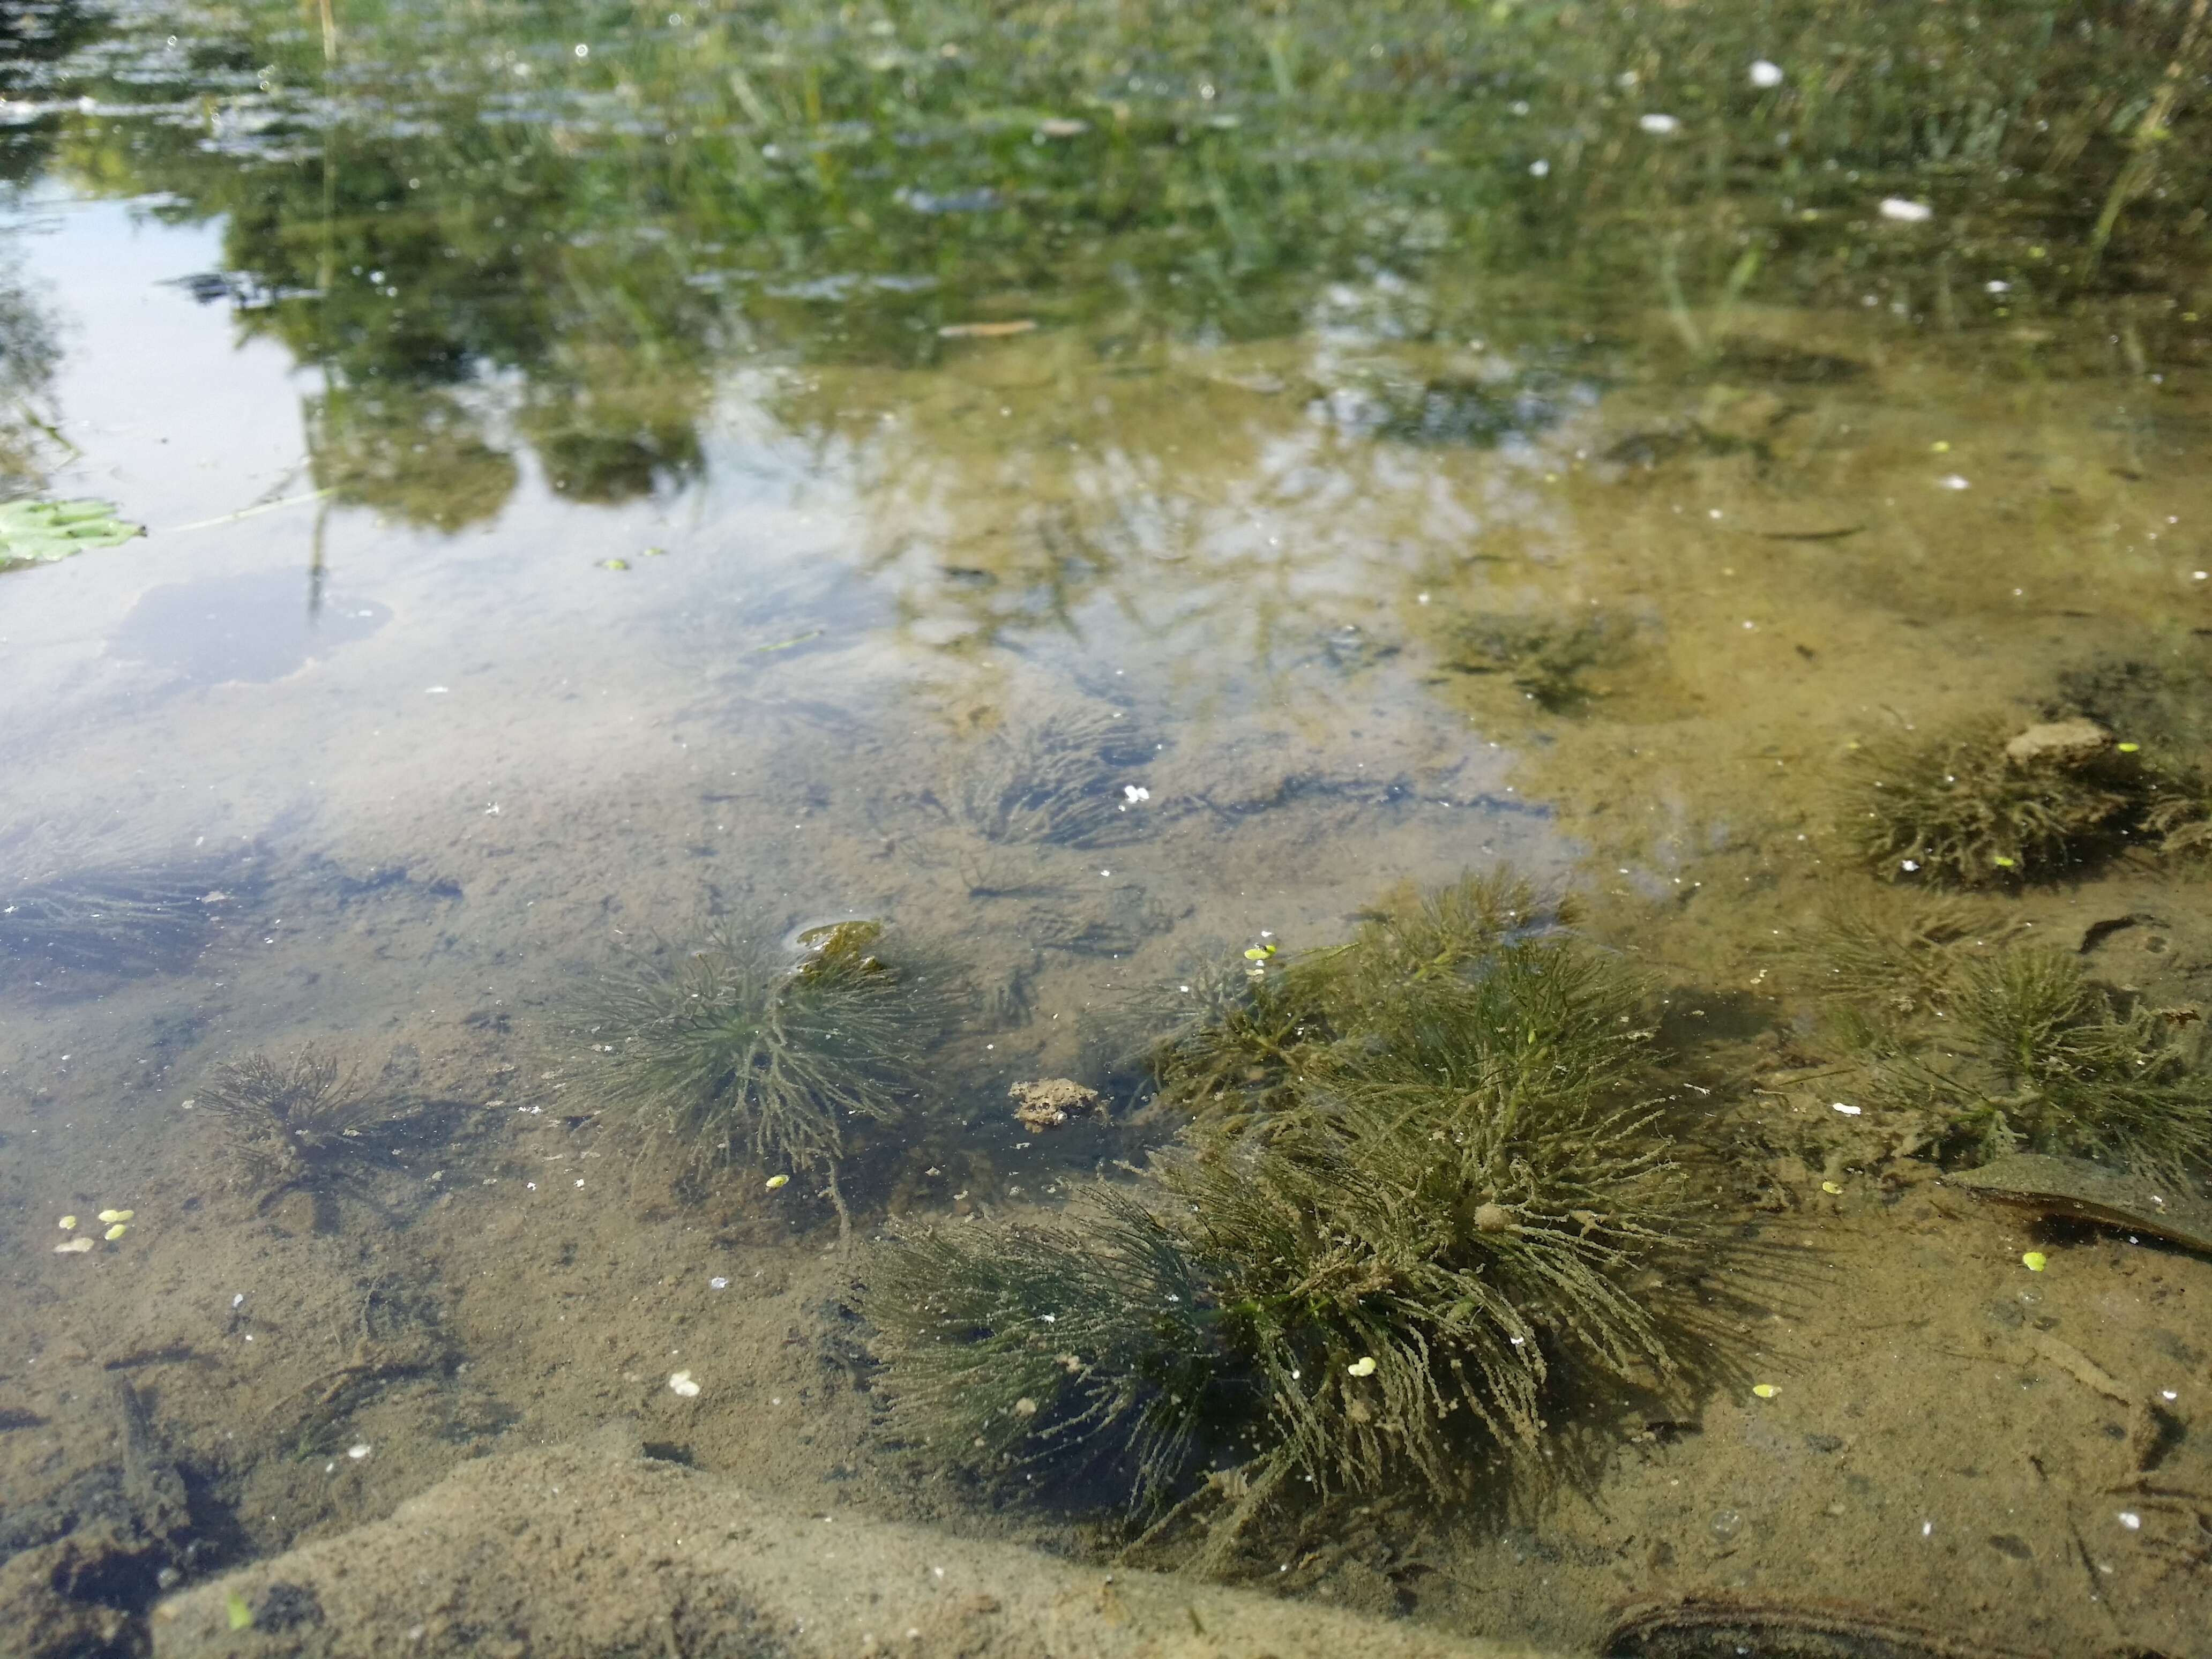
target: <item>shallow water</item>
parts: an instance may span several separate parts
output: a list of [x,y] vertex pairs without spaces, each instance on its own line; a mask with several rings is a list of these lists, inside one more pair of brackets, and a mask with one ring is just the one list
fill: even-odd
[[[474,1456],[573,1440],[627,1413],[667,1455],[793,1499],[1104,1559],[1121,1540],[1110,1477],[949,1470],[884,1433],[880,1371],[850,1293],[887,1224],[1035,1218],[1169,1140],[1131,1035],[1208,967],[1337,942],[1393,890],[1509,866],[1581,901],[1583,938],[1647,975],[1663,1080],[1724,1235],[1698,1282],[1717,1335],[1689,1379],[1632,1397],[1559,1379],[1542,1469],[1450,1504],[1389,1486],[1273,1516],[1243,1540],[1231,1577],[1433,1627],[1598,1652],[1632,1610],[1736,1598],[1778,1654],[1823,1619],[1898,1651],[2212,1653],[2212,1264],[2183,1249],[1961,1196],[1910,1113],[1838,1113],[1822,907],[1878,903],[1887,881],[1852,848],[1852,756],[1899,733],[2088,711],[2196,764],[2212,720],[2201,64],[2185,8],[1455,5],[1048,8],[300,6],[16,8],[1,54],[0,481],[9,495],[110,500],[144,538],[0,575],[9,719],[0,738],[0,1471],[21,1554],[66,1539],[118,1435],[110,1376],[130,1382],[191,1493],[191,1519],[92,1599],[137,1616],[164,1589],[376,1519]],[[689,1178],[595,1084],[597,987],[639,953],[687,946],[721,916],[786,942],[810,925],[878,917],[948,963],[959,1010],[905,1121],[863,1139],[838,1194],[746,1164]],[[2111,994],[2188,1024],[2212,973],[2203,878],[2148,849],[1975,896],[1972,928],[2063,945]],[[222,1062],[317,1044],[392,1108],[317,1180],[239,1191],[200,1097]],[[1065,1075],[1103,1089],[1107,1117],[1035,1131],[1009,1112],[1011,1083]],[[123,1237],[58,1255],[59,1216],[131,1209]]]

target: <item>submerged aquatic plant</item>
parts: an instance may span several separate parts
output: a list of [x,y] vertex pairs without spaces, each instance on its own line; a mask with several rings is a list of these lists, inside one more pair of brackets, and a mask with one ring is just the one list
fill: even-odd
[[957,810],[972,828],[992,842],[1051,844],[1090,848],[1122,844],[1143,834],[1148,821],[1130,811],[1122,790],[1156,756],[1155,747],[1135,720],[1119,709],[1089,705],[1018,722],[987,737],[961,791]]
[[875,1328],[875,1347],[895,1368],[894,1422],[924,1445],[945,1437],[953,1457],[1111,1456],[1125,1460],[1139,1499],[1149,1501],[1182,1477],[1198,1451],[1224,1358],[1189,1235],[1126,1189],[1100,1186],[1089,1190],[1066,1221],[979,1226],[896,1228],[870,1260],[861,1304]]
[[1846,825],[1869,864],[1895,880],[1913,877],[1966,888],[2013,885],[2094,862],[2142,834],[2148,816],[2172,800],[2194,794],[2179,772],[2133,748],[2099,740],[2039,752],[2020,746],[2030,733],[2020,733],[2000,720],[1974,720],[1923,739],[1887,738],[1866,744],[1853,758],[1852,809]]
[[1480,615],[1463,618],[1448,632],[1443,664],[1448,669],[1471,675],[1502,675],[1528,700],[1547,713],[1565,714],[1581,713],[1601,694],[1588,683],[1590,671],[1622,660],[1631,643],[1627,630],[1611,619],[1592,617],[1541,617]]
[[956,1457],[987,1462],[1085,1448],[1126,1456],[1139,1505],[1161,1496],[1211,1454],[1218,1468],[1200,1490],[1232,1505],[1210,1548],[1225,1553],[1246,1521],[1295,1481],[1317,1493],[1369,1490],[1410,1478],[1440,1495],[1462,1493],[1482,1446],[1527,1455],[1541,1443],[1545,1392],[1561,1359],[1583,1377],[1648,1385],[1676,1371],[1680,1355],[1651,1292],[1698,1248],[1700,1212],[1654,1108],[1638,1098],[1642,987],[1576,938],[1516,931],[1535,910],[1525,887],[1473,883],[1390,908],[1330,957],[1327,1033],[1301,1040],[1255,1133],[1206,1119],[1190,1125],[1134,1188],[1096,1188],[1067,1221],[1048,1225],[901,1232],[881,1247],[860,1300],[888,1370],[894,1425]]
[[1951,1146],[1980,1162],[2015,1151],[2081,1156],[2181,1180],[2212,1162],[2212,1073],[2204,1068],[2204,1042],[2155,1011],[2131,1003],[2094,983],[2070,952],[2041,946],[2009,951],[1966,967],[1951,1012],[1966,1041],[1900,1054],[1886,1069],[1893,1098],[1930,1110]]
[[939,1019],[939,997],[926,966],[879,957],[880,924],[853,921],[801,936],[811,951],[799,961],[726,926],[715,931],[706,944],[668,961],[644,960],[605,985],[599,1003],[579,1021],[600,1060],[593,1087],[610,1105],[633,1110],[641,1122],[678,1141],[695,1165],[749,1163],[787,1171],[823,1170],[844,1219],[836,1169],[847,1149],[846,1119],[885,1121],[898,1116],[917,1084],[917,1060]]
[[211,861],[167,866],[118,866],[79,870],[0,888],[0,975],[12,969],[36,975],[141,975],[178,971],[190,965],[207,943],[225,894],[214,890],[219,880],[237,885],[242,874],[235,866]]
[[1293,1097],[1301,1073],[1326,1046],[1365,1026],[1406,985],[1458,975],[1515,939],[1536,937],[1571,919],[1565,902],[1547,902],[1526,883],[1510,877],[1470,878],[1426,891],[1401,891],[1367,915],[1352,939],[1342,945],[1285,955],[1269,940],[1247,949],[1241,962],[1201,968],[1170,1002],[1150,1012],[1169,1017],[1145,1052],[1162,1103],[1194,1113],[1220,1113],[1233,1119],[1279,1107]]
[[1964,963],[2010,940],[2018,926],[2002,917],[1986,915],[1965,901],[1880,890],[1830,896],[1813,929],[1789,951],[1808,978],[1826,993],[1894,1015],[1909,1015],[1948,1002]]
[[213,1127],[229,1185],[264,1205],[286,1191],[301,1188],[323,1192],[359,1174],[373,1148],[365,1133],[371,1127],[394,1115],[362,1090],[334,1055],[309,1047],[281,1062],[259,1051],[217,1065],[197,1090],[197,1109]]

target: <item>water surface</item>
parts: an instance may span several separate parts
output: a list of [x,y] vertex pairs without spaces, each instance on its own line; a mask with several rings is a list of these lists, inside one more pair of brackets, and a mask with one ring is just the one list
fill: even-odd
[[[1111,1493],[994,1488],[884,1442],[845,1292],[887,1220],[1034,1216],[1167,1138],[1126,1057],[1133,1013],[1264,939],[1326,945],[1393,888],[1509,866],[1581,898],[1588,937],[1641,966],[1730,1232],[1767,1254],[1714,1272],[1711,1302],[1740,1310],[1703,1382],[1658,1404],[1559,1394],[1558,1481],[1454,1507],[1385,1492],[1255,1534],[1237,1577],[1419,1624],[1595,1652],[1627,1607],[1735,1595],[1786,1631],[1823,1607],[2002,1650],[2206,1653],[2212,1271],[2200,1256],[1947,1195],[1909,1123],[1830,1112],[1815,918],[1883,887],[1849,846],[1849,758],[1863,743],[1964,718],[2154,714],[2192,757],[2209,728],[2203,71],[2188,7],[1847,5],[904,6],[75,5],[15,7],[0,37],[0,492],[111,501],[145,538],[1,577],[0,889],[90,932],[0,931],[0,1220],[16,1264],[0,1300],[0,1477],[42,1548],[69,1530],[61,1493],[113,1455],[109,1372],[131,1379],[193,1489],[194,1544],[141,1565],[199,1577],[377,1518],[474,1455],[575,1438],[627,1412],[690,1462],[810,1503],[1104,1556]],[[624,954],[739,915],[773,932],[882,917],[957,962],[963,1009],[912,1133],[881,1142],[854,1191],[852,1247],[816,1182],[677,1182],[593,1103],[580,1005]],[[411,1112],[355,1187],[258,1199],[229,1189],[196,1093],[224,1060],[319,1042]],[[2145,856],[1981,897],[1974,925],[2061,942],[2118,994],[2193,1010],[2212,968],[2201,879]],[[1011,1118],[1008,1084],[1066,1074],[1107,1089],[1114,1121],[1048,1137]],[[2052,1341],[2163,1414],[2156,1455]],[[133,1209],[112,1246],[57,1256],[58,1216]],[[1051,810],[1004,807],[1009,752],[1056,779]]]

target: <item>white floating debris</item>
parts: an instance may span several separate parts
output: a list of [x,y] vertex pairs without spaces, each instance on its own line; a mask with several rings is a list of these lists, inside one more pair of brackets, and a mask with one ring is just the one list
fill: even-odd
[[349,1460],[356,1462],[367,1460],[371,1455],[372,1449],[368,1443],[362,1442],[352,1444],[348,1448],[347,1455]]
[[1373,1375],[1376,1369],[1376,1361],[1370,1356],[1364,1356],[1349,1364],[1346,1368],[1348,1374],[1356,1377],[1364,1377]]
[[95,1241],[88,1235],[80,1235],[54,1247],[55,1254],[80,1254],[90,1251],[94,1246]]
[[1124,786],[1123,793],[1127,801],[1133,804],[1146,801],[1151,799],[1151,793],[1148,788],[1133,784]]
[[241,1308],[246,1300],[245,1292],[238,1292],[234,1295],[230,1306],[234,1310]]
[[[1540,159],[1531,162],[1528,168],[1530,175],[1538,178],[1547,177],[1550,170],[1550,163],[1547,159]],[[1429,599],[1428,595],[1423,594],[1419,597],[1419,603],[1426,604]]]
[[1863,1112],[1862,1108],[1838,1101],[1832,1103],[1832,1109],[1838,1113],[1851,1116],[1860,1115]]
[[1748,68],[1748,78],[1754,87],[1764,89],[1775,88],[1782,84],[1785,76],[1780,66],[1768,60],[1759,59],[1753,62]]
[[1638,126],[1644,132],[1655,136],[1668,136],[1679,131],[1681,124],[1677,117],[1662,112],[1650,112],[1639,117]]
[[2117,1513],[2117,1518],[2122,1526],[2131,1531],[2139,1530],[2142,1525],[2142,1521],[2139,1513],[2130,1510],[2123,1510]]
[[58,1223],[59,1228],[64,1231],[72,1231],[77,1226],[79,1218],[72,1213],[60,1218]]
[[1924,222],[1933,216],[1933,210],[1929,205],[1906,198],[1892,197],[1883,198],[1879,204],[1879,212],[1882,217],[1894,222],[1913,223]]
[[726,1276],[714,1276],[708,1280],[710,1288],[718,1291],[727,1289],[730,1281]]
[[1968,480],[1962,476],[1956,474],[1950,474],[1938,480],[1939,487],[1953,490],[1966,490],[1971,487]]
[[675,1372],[670,1376],[668,1385],[671,1390],[680,1397],[687,1399],[696,1397],[701,1393],[701,1385],[687,1370]]
[[425,689],[425,695],[445,695],[449,693],[449,688],[443,685],[435,685]]
[[2000,295],[2008,293],[2011,289],[2011,285],[2008,281],[1992,279],[1984,284],[1985,291],[1993,295]]

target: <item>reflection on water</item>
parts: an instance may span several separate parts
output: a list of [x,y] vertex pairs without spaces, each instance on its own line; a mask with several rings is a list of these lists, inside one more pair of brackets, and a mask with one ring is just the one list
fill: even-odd
[[[2201,1652],[2212,1540],[2212,1281],[2192,1223],[2207,1161],[2201,851],[2212,838],[2212,581],[2206,580],[2200,8],[1315,4],[528,7],[451,3],[54,4],[0,21],[0,491],[111,500],[148,538],[0,578],[11,720],[0,737],[0,1228],[17,1255],[0,1377],[0,1601],[43,1656],[303,1640],[472,1652],[496,1601],[533,1652],[721,1651],[748,1616],[642,1565],[568,1611],[447,1479],[627,1422],[652,1461],[584,1447],[596,1508],[640,1537],[673,1462],[690,1504],[924,1522],[969,1597],[915,1640],[962,1644],[1055,1570],[983,1565],[976,1539],[1211,1574],[1364,1616],[1355,1646],[1474,1632],[1576,1652]],[[370,1524],[427,1491],[466,1574],[425,1607]],[[790,1605],[823,1653],[878,1642],[843,1567],[808,1559]]]

